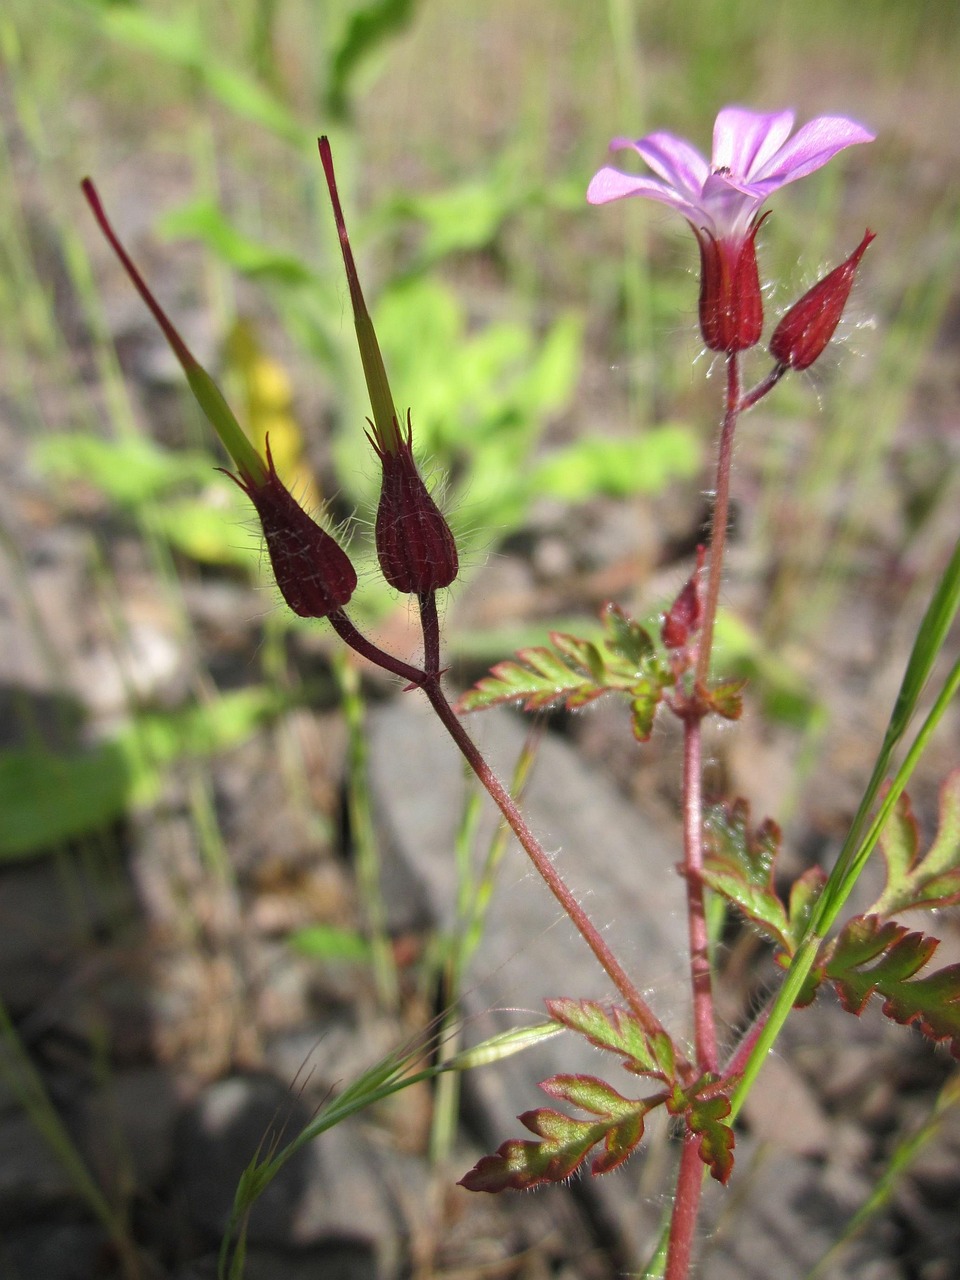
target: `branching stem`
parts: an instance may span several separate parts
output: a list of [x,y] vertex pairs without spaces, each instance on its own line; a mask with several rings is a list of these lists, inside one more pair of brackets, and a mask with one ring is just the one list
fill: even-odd
[[[539,874],[585,941],[648,1035],[666,1035],[665,1029],[633,983],[532,832],[508,790],[490,767],[466,731],[443,692],[438,668],[429,674],[421,686],[438,717],[485,789],[499,809]],[[421,600],[421,614],[424,630],[425,649],[429,651],[432,643],[431,631],[435,620],[435,602]],[[691,1065],[680,1058],[677,1069],[682,1073],[690,1074]]]

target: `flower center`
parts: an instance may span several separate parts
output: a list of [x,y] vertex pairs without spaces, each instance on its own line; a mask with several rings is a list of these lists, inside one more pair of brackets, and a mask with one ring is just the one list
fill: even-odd
[[731,167],[723,165],[725,166],[720,166],[713,169],[713,174],[717,176],[731,176],[732,172]]

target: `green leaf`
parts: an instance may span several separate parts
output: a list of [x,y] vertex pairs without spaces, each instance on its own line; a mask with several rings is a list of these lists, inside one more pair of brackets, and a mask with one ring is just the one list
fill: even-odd
[[908,909],[944,907],[960,902],[960,769],[956,769],[945,779],[940,792],[939,821],[937,833],[925,856],[921,857],[919,831],[907,793],[902,795],[879,839],[879,846],[886,864],[887,878],[883,892],[870,909],[871,914],[889,916]]
[[170,713],[142,714],[116,738],[84,752],[62,754],[39,750],[8,751],[0,754],[0,858],[32,857],[109,825],[131,809],[147,805],[158,797],[167,767],[182,757],[211,755],[243,741],[283,705],[276,692],[258,688],[226,694],[213,701]]
[[178,551],[201,564],[231,566],[253,571],[265,560],[262,533],[251,524],[249,507],[241,501],[238,490],[228,495],[221,505],[199,498],[186,498],[166,501],[154,508],[151,514],[151,526]]
[[41,469],[59,480],[70,483],[81,482],[94,487],[121,506],[135,508],[185,485],[208,483],[216,479],[213,473],[214,463],[209,456],[199,452],[170,451],[144,436],[130,436],[113,441],[79,432],[48,436],[35,447],[34,455]]
[[743,679],[734,679],[716,683],[709,687],[706,693],[706,697],[711,709],[722,718],[734,721],[738,720],[742,713],[742,691],[747,681]]
[[655,646],[650,634],[643,626],[628,616],[621,607],[611,602],[604,606],[601,617],[609,649],[621,658],[638,672],[642,671],[649,660],[655,656]]
[[773,886],[774,865],[780,847],[780,829],[769,819],[754,833],[749,828],[750,808],[745,800],[739,799],[731,805],[723,803],[708,807],[704,819],[705,863],[703,880],[712,890],[723,895],[788,953],[792,954],[795,943],[787,913]]
[[326,99],[327,110],[341,119],[347,113],[350,88],[359,66],[389,37],[403,30],[412,19],[416,0],[375,0],[352,13],[343,38],[332,55]]
[[672,1084],[675,1076],[675,1048],[666,1033],[655,1036],[649,1035],[634,1014],[622,1007],[602,1004],[588,1000],[576,1001],[568,998],[548,999],[546,1005],[551,1017],[569,1029],[583,1036],[594,1046],[621,1055],[623,1067],[635,1074],[651,1076]]
[[600,1175],[616,1168],[628,1158],[643,1136],[645,1114],[654,1107],[662,1104],[666,1095],[647,1100],[626,1099],[604,1081],[588,1076],[559,1075],[542,1082],[540,1087],[550,1095],[578,1107],[599,1118],[591,1121],[576,1119],[554,1110],[545,1108],[525,1113],[518,1118],[540,1141],[510,1140],[502,1144],[495,1155],[483,1157],[459,1182],[469,1190],[493,1192],[509,1189],[523,1190],[544,1183],[564,1181],[581,1166],[592,1148],[602,1142],[603,1148],[591,1163],[591,1174]]
[[700,1137],[699,1154],[715,1180],[725,1185],[733,1169],[735,1137],[732,1127],[726,1120],[731,1110],[730,1097],[725,1093],[708,1096],[698,1096],[693,1100],[686,1113],[687,1124],[691,1131]]
[[884,921],[875,914],[850,920],[828,950],[825,961],[818,963],[818,969],[834,984],[843,1005],[850,1012],[859,1015],[872,995],[877,994],[883,999],[882,1011],[888,1017],[904,1025],[916,1025],[925,1036],[937,1042],[948,1041],[951,1054],[960,1060],[960,964],[954,964],[924,976],[915,976],[929,963],[939,944],[937,939],[908,929],[893,921]]
[[656,712],[662,699],[663,686],[653,683],[642,683],[635,686],[630,706],[632,731],[636,739],[642,743],[647,742],[652,734]]
[[253,279],[267,279],[291,286],[316,283],[314,274],[294,255],[272,249],[242,232],[231,223],[216,204],[209,200],[201,199],[170,210],[158,222],[158,232],[170,241],[183,238],[199,240],[224,262],[239,272]]
[[518,650],[517,661],[508,660],[493,666],[491,673],[461,697],[456,707],[461,714],[507,702],[522,701],[525,710],[539,710],[561,701],[568,709],[580,708],[606,692],[620,692],[634,703],[634,730],[638,737],[648,737],[664,687],[676,679],[667,664],[659,658],[650,635],[614,606],[607,606],[602,616],[605,635],[597,642],[558,632],[549,633],[552,647],[539,646]]
[[538,490],[570,502],[580,502],[600,494],[616,497],[630,497],[640,493],[660,493],[671,481],[691,478],[699,472],[701,459],[700,442],[695,434],[683,424],[668,424],[650,429],[637,437],[613,438],[594,434],[584,436],[547,457],[534,469],[534,485]]
[[356,931],[327,924],[314,924],[297,930],[289,936],[288,941],[293,948],[315,958],[355,963],[369,961],[372,953],[369,941]]
[[106,36],[130,47],[139,49],[187,71],[235,114],[272,132],[295,145],[303,144],[305,131],[277,98],[254,79],[215,57],[200,25],[197,14],[189,4],[179,14],[167,6],[161,14],[151,14],[142,7],[124,6],[100,10],[99,21]]
[[461,713],[483,709],[507,702],[522,701],[524,710],[531,711],[543,709],[563,699],[568,706],[582,706],[606,691],[599,687],[589,669],[579,664],[574,666],[546,647],[534,647],[520,650],[517,655],[518,661],[505,661],[495,665],[490,673],[459,699],[456,709]]

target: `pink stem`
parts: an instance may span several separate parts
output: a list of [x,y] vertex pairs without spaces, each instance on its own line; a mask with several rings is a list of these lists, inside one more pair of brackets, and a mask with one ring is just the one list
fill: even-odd
[[[498,807],[539,874],[585,941],[648,1035],[659,1036],[667,1033],[573,894],[530,829],[509,792],[489,766],[468,734],[442,691],[438,662],[434,671],[429,673],[422,687],[437,715],[483,786]],[[420,602],[428,669],[431,664],[435,604],[432,593],[429,598],[422,598]],[[678,1073],[690,1076],[691,1064],[678,1057]]]
[[664,1280],[687,1280],[692,1255],[693,1241],[698,1216],[703,1180],[704,1166],[699,1154],[699,1137],[688,1132],[684,1140],[681,1154],[676,1193],[671,1221],[667,1258]]
[[688,927],[696,1055],[697,1065],[701,1072],[716,1071],[718,1063],[718,1048],[714,1012],[706,914],[702,876],[703,864],[702,765],[702,714],[696,704],[684,720],[683,794],[684,828],[684,870],[687,889]]
[[739,358],[736,352],[728,355],[726,407],[719,444],[716,487],[712,523],[708,580],[703,625],[700,633],[696,674],[696,683],[705,684],[709,674],[714,626],[718,604],[729,513],[729,494],[733,435],[741,411]]

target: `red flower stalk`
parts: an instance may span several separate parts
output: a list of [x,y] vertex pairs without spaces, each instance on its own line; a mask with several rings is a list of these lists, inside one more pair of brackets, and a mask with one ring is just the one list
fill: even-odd
[[876,234],[868,229],[859,245],[846,261],[826,275],[787,311],[777,326],[770,343],[770,352],[780,365],[797,370],[806,369],[817,360],[833,336],[847,303],[860,260]]
[[752,225],[742,240],[715,237],[708,229],[696,230],[701,259],[701,277],[699,303],[699,317],[702,336],[709,350],[731,353],[749,349],[759,341],[763,324],[763,307],[756,255],[755,240],[763,217]]
[[384,577],[393,588],[401,592],[423,595],[448,586],[458,574],[458,555],[452,531],[420,475],[412,452],[412,429],[408,412],[406,434],[395,424],[396,449],[392,450],[384,446],[376,432],[369,437],[382,465],[382,485],[375,527],[377,554]]
[[308,515],[278,477],[267,440],[267,471],[263,478],[255,478],[242,469],[239,477],[230,475],[253,503],[260,519],[276,582],[288,606],[301,617],[322,618],[342,608],[350,599],[357,585],[357,575],[347,555],[334,539]]

